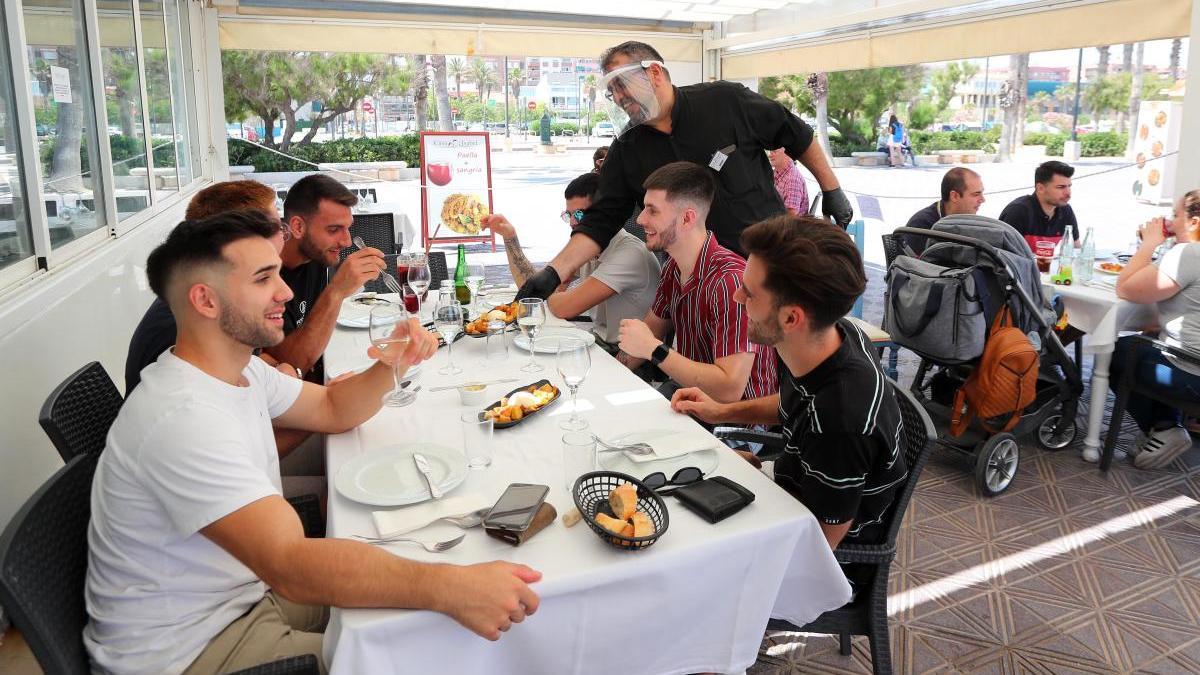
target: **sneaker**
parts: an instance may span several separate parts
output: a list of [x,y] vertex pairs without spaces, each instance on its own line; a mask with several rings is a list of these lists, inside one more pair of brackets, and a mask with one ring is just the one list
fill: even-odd
[[[1102,454],[1102,448],[1098,448],[1084,447],[1081,451],[1081,457],[1085,462],[1092,463],[1098,463]],[[1128,456],[1126,451],[1119,447],[1113,450],[1113,461],[1118,462],[1124,461]]]
[[1135,466],[1142,469],[1161,468],[1192,447],[1193,442],[1188,432],[1179,426],[1153,432],[1142,446],[1134,461]]

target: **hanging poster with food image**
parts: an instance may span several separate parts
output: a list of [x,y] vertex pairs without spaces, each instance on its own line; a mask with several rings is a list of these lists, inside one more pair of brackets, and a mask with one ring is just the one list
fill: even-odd
[[1177,159],[1175,153],[1178,149],[1182,118],[1182,104],[1176,101],[1148,101],[1142,103],[1139,111],[1132,155],[1137,169],[1137,174],[1132,186],[1133,195],[1141,201],[1156,204],[1168,204],[1172,201]]
[[490,140],[487,132],[422,132],[420,138],[420,163],[422,206],[422,242],[427,247],[432,243],[452,243],[478,241],[489,241],[495,247],[493,235],[482,227],[483,218],[492,212],[490,160]]

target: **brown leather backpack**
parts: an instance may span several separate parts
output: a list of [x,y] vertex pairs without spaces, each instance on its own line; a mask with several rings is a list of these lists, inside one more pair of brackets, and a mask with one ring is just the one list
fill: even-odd
[[[953,436],[960,436],[974,417],[978,417],[983,428],[992,433],[1011,430],[1020,419],[1022,411],[1035,400],[1039,361],[1039,354],[1023,331],[1014,326],[1010,311],[1006,304],[997,315],[990,330],[983,353],[977,366],[955,396],[950,430]],[[1008,419],[1001,427],[993,427],[993,418],[1009,415]]]

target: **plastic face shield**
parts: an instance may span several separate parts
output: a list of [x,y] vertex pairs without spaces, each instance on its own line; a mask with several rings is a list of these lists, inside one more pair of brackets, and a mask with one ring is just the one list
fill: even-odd
[[599,88],[604,97],[606,110],[619,138],[633,128],[657,117],[661,110],[647,70],[651,65],[665,66],[658,60],[645,60],[620,66],[606,73],[599,82]]

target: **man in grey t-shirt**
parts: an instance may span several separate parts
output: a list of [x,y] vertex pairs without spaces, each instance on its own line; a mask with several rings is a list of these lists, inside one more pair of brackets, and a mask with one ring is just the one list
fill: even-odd
[[[642,241],[622,229],[598,256],[581,267],[576,278],[566,282],[546,301],[554,316],[566,319],[585,314],[593,319],[593,334],[612,352],[619,341],[619,329],[622,318],[643,318],[653,302],[660,275],[660,263]],[[483,225],[503,238],[511,273],[516,284],[521,286],[535,271],[523,252],[514,227],[503,215],[495,214],[484,219]],[[564,191],[565,207],[561,218],[574,229],[594,198],[600,181],[596,173],[586,173],[571,181]]]

